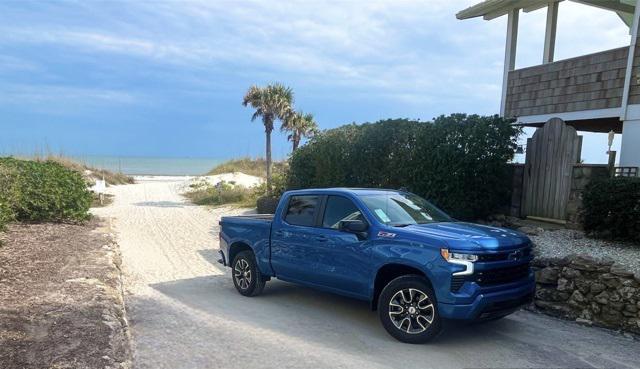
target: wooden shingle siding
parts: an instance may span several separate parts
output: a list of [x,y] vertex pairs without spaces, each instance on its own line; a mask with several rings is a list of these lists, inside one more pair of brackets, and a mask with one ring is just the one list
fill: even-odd
[[[541,65],[516,70],[509,72],[506,103],[506,117],[514,117],[558,113],[597,109],[613,108],[621,106],[628,53],[628,47],[620,48]],[[630,103],[640,103],[640,48],[638,48],[631,85],[630,94]]]

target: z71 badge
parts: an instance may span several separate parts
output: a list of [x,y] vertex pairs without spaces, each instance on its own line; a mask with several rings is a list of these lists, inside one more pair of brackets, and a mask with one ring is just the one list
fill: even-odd
[[380,237],[391,238],[397,237],[396,236],[396,234],[394,233],[382,231],[379,231],[377,235]]

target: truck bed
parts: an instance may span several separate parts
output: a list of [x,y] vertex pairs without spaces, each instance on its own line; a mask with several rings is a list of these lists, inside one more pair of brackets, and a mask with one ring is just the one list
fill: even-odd
[[224,259],[228,265],[232,260],[228,260],[230,256],[229,250],[229,246],[236,242],[242,243],[252,248],[256,256],[257,260],[263,271],[270,270],[269,252],[271,228],[274,214],[252,214],[250,215],[228,216],[222,217],[219,223],[221,227],[220,233],[221,241],[221,248],[224,254]]
[[222,218],[235,219],[247,219],[260,220],[271,221],[273,220],[274,214],[251,214],[249,215],[245,215],[229,216],[225,216]]

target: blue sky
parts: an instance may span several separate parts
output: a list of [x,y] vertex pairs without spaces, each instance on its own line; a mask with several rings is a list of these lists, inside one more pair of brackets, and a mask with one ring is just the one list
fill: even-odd
[[[163,1],[3,1],[0,9],[0,152],[29,153],[39,150],[63,151],[67,155],[102,155],[224,158],[263,155],[264,135],[261,123],[250,123],[251,110],[240,105],[243,94],[250,85],[279,81],[294,88],[296,108],[313,113],[322,128],[389,118],[418,118],[426,121],[437,115],[458,112],[492,114],[499,110],[506,19],[457,21],[454,14],[477,1],[426,0],[422,1]],[[556,59],[622,46],[629,41],[628,30],[613,13],[565,1],[560,6]],[[538,64],[541,59],[545,9],[521,15],[517,67]],[[589,135],[585,140],[583,155],[588,162],[606,162],[606,135]],[[274,135],[274,156],[284,158],[291,149],[283,134]]]

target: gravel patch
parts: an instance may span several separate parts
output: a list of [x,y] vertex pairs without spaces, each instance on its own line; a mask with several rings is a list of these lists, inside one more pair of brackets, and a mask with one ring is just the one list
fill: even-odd
[[531,235],[529,236],[536,246],[536,252],[539,257],[553,257],[562,258],[572,254],[585,254],[595,258],[610,258],[629,271],[634,273],[636,277],[640,277],[640,245],[629,243],[594,239],[586,237],[582,231],[570,230],[543,231],[540,235]]

